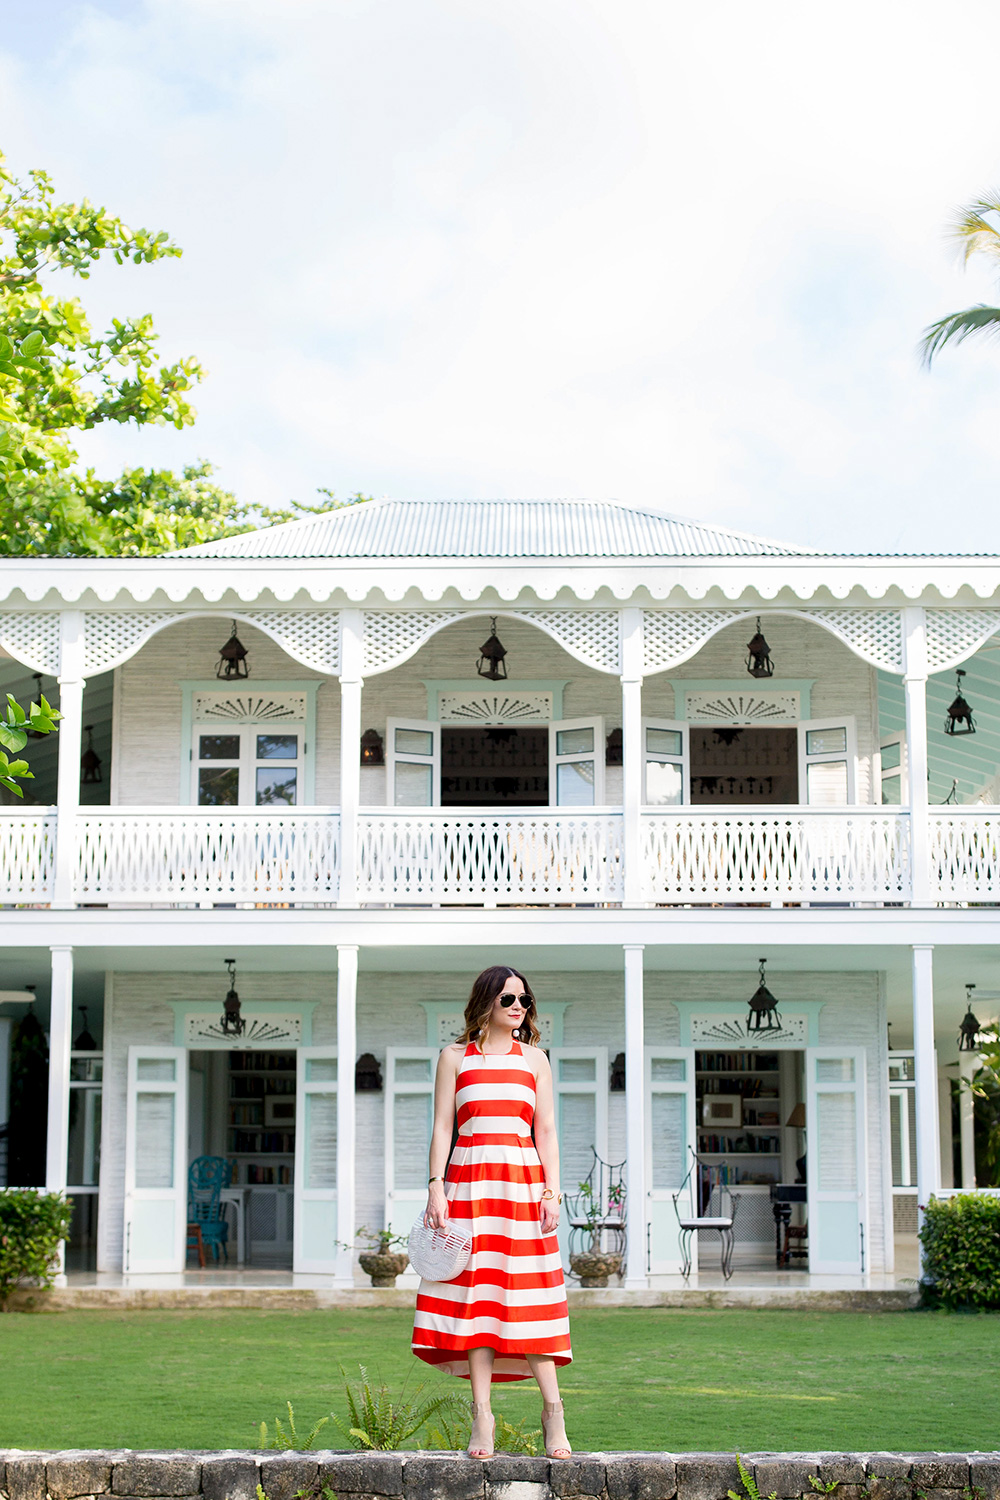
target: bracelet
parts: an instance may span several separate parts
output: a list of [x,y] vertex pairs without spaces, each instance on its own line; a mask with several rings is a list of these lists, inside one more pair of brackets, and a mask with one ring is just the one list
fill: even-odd
[[428,1181],[428,1187],[435,1182],[443,1182],[443,1178],[439,1176],[433,1176]]
[[557,1194],[550,1188],[546,1187],[541,1196],[543,1201],[555,1199],[558,1206],[561,1206],[563,1199],[562,1193]]

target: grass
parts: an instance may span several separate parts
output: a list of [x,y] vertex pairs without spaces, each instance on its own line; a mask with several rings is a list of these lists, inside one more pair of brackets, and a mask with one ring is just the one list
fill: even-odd
[[[961,1450],[995,1446],[1000,1382],[1000,1315],[890,1314],[610,1309],[576,1313],[572,1325],[575,1363],[562,1373],[571,1437],[577,1449],[758,1450],[862,1449]],[[298,1312],[239,1310],[196,1312],[93,1312],[0,1316],[0,1447],[56,1449],[67,1447],[202,1448],[251,1447],[261,1418],[271,1424],[290,1398],[301,1430],[344,1403],[339,1364],[354,1378],[360,1361],[393,1385],[423,1380],[467,1394],[467,1385],[436,1374],[409,1355],[410,1315],[390,1308],[365,1311]],[[498,1386],[496,1407],[510,1420],[536,1426],[540,1399],[532,1382]]]

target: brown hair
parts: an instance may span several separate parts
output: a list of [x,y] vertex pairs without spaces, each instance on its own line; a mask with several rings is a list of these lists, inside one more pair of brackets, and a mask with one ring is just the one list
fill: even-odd
[[541,1037],[537,1025],[537,1005],[529,983],[523,974],[509,966],[495,965],[483,971],[474,981],[464,1015],[464,1028],[458,1039],[459,1043],[465,1045],[483,1034],[487,1027],[496,997],[500,994],[508,978],[517,976],[523,984],[526,1004],[525,1015],[514,1034],[514,1039],[535,1047]]

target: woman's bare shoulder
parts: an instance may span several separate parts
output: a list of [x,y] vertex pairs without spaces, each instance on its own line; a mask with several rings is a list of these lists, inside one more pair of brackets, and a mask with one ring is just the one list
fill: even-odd
[[540,1046],[526,1046],[522,1049],[524,1055],[536,1078],[544,1076],[551,1073],[551,1067],[546,1053]]
[[440,1061],[447,1060],[453,1062],[461,1061],[464,1055],[466,1049],[464,1044],[460,1042],[454,1042],[446,1045],[442,1050],[440,1054]]

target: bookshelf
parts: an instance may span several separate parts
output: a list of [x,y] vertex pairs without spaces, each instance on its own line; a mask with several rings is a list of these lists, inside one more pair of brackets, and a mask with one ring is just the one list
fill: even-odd
[[702,1051],[696,1052],[696,1095],[698,1152],[707,1161],[721,1166],[723,1179],[733,1186],[738,1184],[765,1186],[781,1180],[783,1121],[782,1072],[778,1054],[762,1052]]
[[226,1128],[226,1154],[232,1166],[233,1186],[291,1186],[293,1179],[295,1142],[296,1060],[294,1052],[234,1052],[229,1054],[229,1079]]

